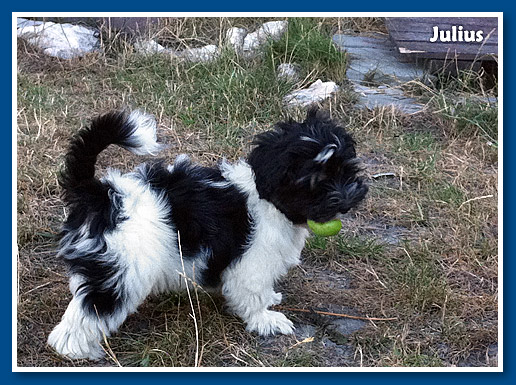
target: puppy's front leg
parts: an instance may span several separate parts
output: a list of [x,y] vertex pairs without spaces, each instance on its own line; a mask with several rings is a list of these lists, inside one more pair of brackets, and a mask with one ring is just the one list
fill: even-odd
[[222,280],[223,281],[222,292],[230,309],[244,320],[248,331],[254,331],[263,336],[273,334],[289,334],[293,332],[294,327],[292,322],[286,318],[286,316],[279,312],[268,310],[268,306],[281,303],[282,294],[274,292],[273,286],[275,278],[275,274],[271,274],[270,266],[262,266],[243,260],[227,268],[223,275]]

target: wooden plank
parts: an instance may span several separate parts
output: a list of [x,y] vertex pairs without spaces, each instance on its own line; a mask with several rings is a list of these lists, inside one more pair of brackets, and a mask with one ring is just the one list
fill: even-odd
[[465,43],[439,43],[441,44],[426,42],[400,42],[398,45],[398,52],[403,55],[403,54],[410,55],[421,58],[451,59],[468,60],[473,60],[481,58],[488,60],[494,60],[492,56],[498,56],[498,47],[494,45],[489,45],[479,46],[478,44],[472,45]]
[[465,23],[482,24],[486,22],[496,25],[498,20],[498,17],[448,17],[444,16],[442,17],[391,17],[385,18],[385,22],[391,22],[402,21],[404,22],[409,21],[415,23],[440,23],[444,22],[459,23]]
[[[405,42],[399,42],[398,49],[403,48],[410,51],[439,52],[446,52],[453,51],[461,53],[474,54],[478,53],[483,54],[488,54],[497,55],[498,53],[498,47],[495,45],[487,45],[463,43],[435,43],[427,42],[407,41]],[[401,49],[399,53],[403,53]]]
[[476,23],[480,23],[487,20],[493,22],[497,22],[498,17],[489,16],[491,17],[475,16],[463,16],[461,17],[453,16],[452,17],[446,16],[422,17],[408,16],[402,16],[398,17],[386,17],[385,19],[386,21],[399,20],[406,20],[410,19],[416,22],[437,22],[445,20],[464,21],[468,21],[466,20],[472,21]]
[[497,18],[486,18],[482,20],[472,20],[473,18],[386,18],[386,27],[390,30],[401,32],[422,32],[431,31],[434,26],[444,30],[449,29],[453,26],[457,26],[461,25],[464,29],[471,30],[483,30],[485,36],[493,29],[498,29],[498,25]]
[[[391,39],[397,47],[401,57],[448,60],[494,60],[493,56],[498,56],[498,18],[464,17],[457,17],[453,18],[445,17],[416,18],[412,17],[386,18],[386,25]],[[453,26],[463,26],[462,30],[473,31],[482,30],[484,39],[480,42],[439,42],[429,42],[434,34],[433,29],[436,25],[440,30],[451,31]]]
[[468,54],[451,52],[447,53],[442,52],[434,53],[416,52],[412,52],[412,53],[400,55],[400,62],[412,62],[416,60],[424,60],[428,59],[443,60],[448,62],[457,60],[473,62],[476,61],[480,61],[495,62],[496,60],[495,56],[491,55],[484,55]]
[[[411,41],[415,41],[428,42],[430,38],[434,34],[431,32],[402,32],[390,30],[389,33],[392,39],[397,42]],[[498,33],[495,33],[489,36],[485,36],[481,44],[498,45]]]

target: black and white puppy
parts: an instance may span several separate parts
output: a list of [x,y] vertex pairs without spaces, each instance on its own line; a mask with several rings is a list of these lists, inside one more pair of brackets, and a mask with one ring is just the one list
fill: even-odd
[[299,263],[301,251],[309,234],[306,225],[308,219],[323,223],[345,213],[364,198],[368,188],[357,175],[360,171],[352,137],[320,111],[310,110],[304,122],[279,122],[273,130],[258,135],[247,161],[241,160],[233,164],[223,161],[215,169],[192,164],[186,155],[179,155],[172,166],[160,162],[142,164],[133,172],[125,174],[110,169],[102,179],[95,178],[96,157],[109,145],[116,144],[136,154],[156,154],[163,146],[156,141],[156,121],[142,112],[113,112],[97,118],[72,140],[60,182],[69,211],[64,227],[59,253],[69,268],[72,299],[61,321],[50,334],[48,341],[59,353],[72,358],[98,359],[103,356],[101,341],[119,328],[126,318],[151,294],[183,289],[193,281],[207,288],[220,288],[229,308],[244,320],[248,330],[263,335],[292,332],[293,324],[283,314],[267,309],[272,305],[280,303],[282,296],[274,290],[274,284],[290,267]]

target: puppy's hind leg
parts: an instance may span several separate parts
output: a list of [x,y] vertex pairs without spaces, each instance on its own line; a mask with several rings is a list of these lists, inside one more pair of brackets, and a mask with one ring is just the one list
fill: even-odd
[[131,311],[116,294],[111,288],[100,289],[91,282],[86,282],[84,278],[78,275],[73,275],[70,282],[70,287],[74,295],[63,316],[60,323],[55,327],[48,338],[48,342],[58,353],[73,359],[84,359],[98,360],[104,356],[104,350],[101,344],[104,338],[115,332]]
[[[100,343],[107,337],[116,332],[127,316],[137,311],[138,306],[151,294],[166,291],[177,274],[170,267],[171,253],[166,251],[166,243],[172,237],[164,238],[164,242],[153,242],[133,232],[111,243],[124,244],[119,252],[107,252],[90,260],[86,258],[70,261],[72,273],[70,287],[73,297],[62,319],[49,336],[48,343],[59,353],[74,359],[85,358],[94,360],[102,357],[105,353]],[[152,233],[152,229],[146,228]]]

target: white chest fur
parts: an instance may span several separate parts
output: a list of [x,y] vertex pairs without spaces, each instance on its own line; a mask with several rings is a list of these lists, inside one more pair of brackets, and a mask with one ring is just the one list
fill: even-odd
[[[295,225],[270,203],[259,198],[254,179],[253,173],[249,165],[242,160],[234,165],[223,163],[222,168],[224,177],[234,183],[244,192],[248,194],[248,209],[253,222],[248,249],[237,263],[239,265],[237,270],[243,274],[247,271],[250,279],[261,280],[263,284],[272,285],[276,279],[287,272],[288,268],[299,263],[300,255],[309,232],[306,228]],[[231,268],[227,270],[236,270]]]

